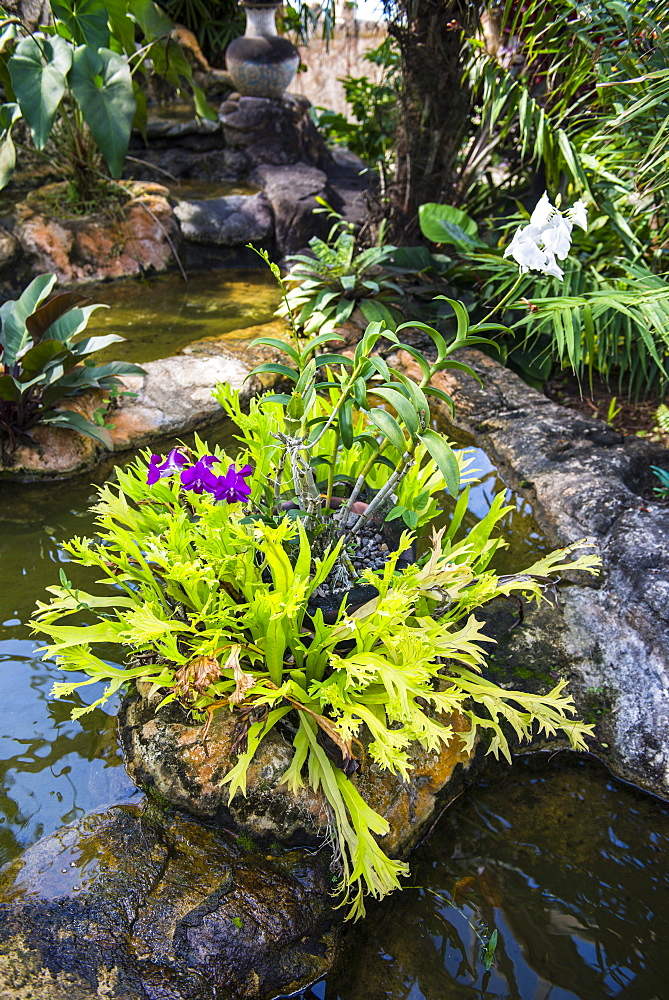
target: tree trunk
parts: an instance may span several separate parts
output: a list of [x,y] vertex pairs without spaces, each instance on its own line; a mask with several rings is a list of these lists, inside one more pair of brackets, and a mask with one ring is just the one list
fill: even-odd
[[395,179],[390,191],[388,214],[393,237],[402,242],[410,240],[417,231],[417,214],[420,203],[450,200],[455,159],[461,144],[469,114],[469,93],[462,80],[462,57],[463,31],[468,31],[476,20],[477,5],[459,0],[385,0],[390,16],[389,31],[399,42],[402,64],[401,116],[398,137]]

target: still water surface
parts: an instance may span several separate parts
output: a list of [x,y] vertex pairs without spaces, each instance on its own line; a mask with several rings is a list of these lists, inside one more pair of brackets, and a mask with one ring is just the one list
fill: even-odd
[[113,308],[96,310],[89,322],[85,335],[116,333],[126,339],[125,345],[117,343],[95,356],[103,360],[123,360],[141,363],[167,357],[177,352],[192,341],[211,336],[230,338],[232,348],[247,336],[257,335],[251,328],[272,321],[281,296],[270,270],[242,268],[194,273],[186,283],[172,273],[142,279],[130,278],[113,282],[86,285],[85,292],[93,301],[102,303]]

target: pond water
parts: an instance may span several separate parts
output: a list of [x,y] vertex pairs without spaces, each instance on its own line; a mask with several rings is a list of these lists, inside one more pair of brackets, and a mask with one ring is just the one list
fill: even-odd
[[[595,1000],[616,995],[631,1000],[661,1000],[666,994],[660,956],[669,915],[666,859],[669,842],[669,814],[664,806],[610,781],[603,771],[557,756],[543,772],[534,760],[522,760],[466,793],[441,821],[431,840],[412,858],[411,889],[371,908],[370,918],[349,933],[345,953],[336,973],[307,992],[304,1000],[484,1000],[500,997],[528,1000]],[[93,531],[88,507],[94,495],[90,476],[79,481],[38,486],[0,485],[0,650],[5,694],[0,704],[0,863],[13,858],[27,845],[91,810],[138,795],[125,773],[115,736],[115,702],[71,722],[70,709],[81,702],[77,695],[57,703],[48,697],[51,685],[60,675],[38,652],[39,639],[30,635],[25,624],[46,587],[57,582],[59,568],[67,563],[62,540]],[[507,517],[503,532],[512,543],[503,556],[505,570],[521,569],[546,549],[526,501],[510,493],[514,509]],[[470,518],[484,515],[494,494],[503,486],[483,452],[474,453],[482,481],[471,491]],[[496,963],[487,974],[480,958],[481,940],[498,930]],[[230,425],[222,425],[208,436],[232,447]],[[112,459],[94,475],[97,483],[112,473]],[[66,567],[76,586],[84,571]],[[89,688],[90,701],[100,693]]]
[[[304,1000],[526,1000],[666,1000],[668,993],[665,949],[669,927],[669,880],[666,863],[669,846],[669,810],[666,805],[610,779],[602,767],[587,758],[563,754],[517,759],[512,766],[495,768],[495,776],[469,789],[442,818],[429,841],[412,856],[410,885],[417,886],[370,908],[366,921],[350,933],[335,973],[304,994]],[[496,929],[498,936],[493,967],[487,972],[481,957],[482,945]]]
[[229,335],[235,344],[244,339],[244,330],[272,321],[281,296],[269,269],[240,268],[195,273],[185,282],[170,274],[141,279],[131,278],[108,283],[86,285],[85,292],[92,300],[114,308],[96,310],[89,322],[85,335],[116,333],[126,339],[126,344],[117,343],[94,357],[101,360],[122,360],[143,363],[172,355],[192,341],[205,337]]

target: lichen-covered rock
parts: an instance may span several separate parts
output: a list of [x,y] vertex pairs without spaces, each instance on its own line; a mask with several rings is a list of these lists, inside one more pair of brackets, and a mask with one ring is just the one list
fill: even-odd
[[[324,797],[305,786],[295,796],[281,780],[294,754],[289,736],[275,727],[263,739],[247,771],[247,796],[238,793],[229,802],[229,786],[222,781],[236,760],[234,745],[239,734],[236,717],[225,709],[215,713],[205,744],[202,738],[202,727],[193,725],[185,712],[175,704],[156,711],[161,696],[146,698],[135,692],[125,699],[119,712],[119,733],[128,772],[137,785],[154,796],[224,828],[241,830],[264,843],[276,842],[290,846],[317,843],[328,831],[328,812]],[[360,773],[351,779],[371,806],[388,820],[391,830],[379,841],[384,851],[394,856],[404,856],[416,843],[434,817],[436,809],[459,791],[464,773],[469,770],[473,760],[456,737],[438,753],[427,753],[415,743],[409,758],[414,768],[407,783],[367,760]],[[451,721],[456,733],[469,727],[466,718],[458,716]]]
[[0,880],[0,996],[20,1000],[210,1000],[259,1000],[299,989],[328,971],[333,958],[335,936],[329,891],[331,880],[326,858],[300,850],[271,857],[245,849],[234,837],[222,835],[177,815],[167,816],[142,804],[119,806],[89,816],[37,843],[3,870]]
[[142,273],[147,270],[164,271],[174,262],[171,239],[177,234],[177,226],[168,197],[169,191],[159,184],[126,182],[132,198],[109,215],[74,216],[66,218],[49,210],[49,202],[63,185],[47,185],[16,206],[14,232],[35,273],[53,272],[64,283],[98,280]]

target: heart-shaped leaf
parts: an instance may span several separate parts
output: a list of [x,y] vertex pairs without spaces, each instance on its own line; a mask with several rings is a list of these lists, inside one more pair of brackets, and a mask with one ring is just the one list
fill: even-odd
[[136,105],[131,76],[127,62],[123,57],[105,48],[95,49],[87,44],[75,49],[70,76],[71,87],[93,137],[106,161],[112,176],[116,178],[120,177],[127,151]]
[[33,140],[39,150],[43,149],[49,137],[61,101],[67,85],[67,75],[72,64],[72,50],[70,45],[57,34],[48,38],[35,36],[23,39],[18,45],[8,64],[14,91],[22,113],[29,126]]

